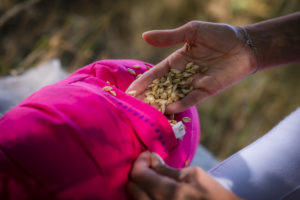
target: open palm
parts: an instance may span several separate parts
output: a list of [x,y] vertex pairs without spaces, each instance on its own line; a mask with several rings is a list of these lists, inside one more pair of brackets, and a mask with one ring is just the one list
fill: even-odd
[[150,70],[146,72],[138,79],[131,84],[127,91],[136,90],[138,98],[143,99],[147,87],[154,79],[162,76],[172,68],[178,69],[183,71],[187,63],[192,62],[200,66],[202,69],[207,68],[204,73],[199,73],[194,76],[193,84],[194,90],[182,99],[167,106],[166,113],[177,113],[187,109],[192,106],[230,86],[248,75],[256,69],[256,58],[250,48],[246,45],[243,33],[241,28],[223,24],[194,21],[186,24],[176,29],[170,30],[162,30],[150,31],[143,34],[144,39],[150,44],[159,47],[165,47],[185,42],[184,46],[173,53]]

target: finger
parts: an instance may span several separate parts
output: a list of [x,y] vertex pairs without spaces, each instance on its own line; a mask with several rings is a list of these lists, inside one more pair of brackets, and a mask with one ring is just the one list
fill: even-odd
[[153,152],[151,154],[151,165],[150,163],[151,168],[157,172],[158,173],[162,175],[167,176],[174,179],[178,181],[180,176],[180,170],[178,169],[173,168],[164,163],[164,162],[160,156],[157,153]]
[[190,183],[196,183],[201,184],[201,181],[208,176],[204,170],[199,167],[195,166],[191,166],[193,167],[189,167],[182,169],[182,171],[179,178],[180,181]]
[[139,200],[151,200],[149,196],[136,184],[134,182],[130,181],[127,185],[127,191],[128,191],[130,196],[134,199]]
[[131,85],[127,88],[126,92],[132,91],[136,91],[136,97],[140,99],[144,99],[144,95],[140,95],[146,92],[147,87],[154,79],[159,78],[163,76],[168,72],[170,68],[174,68],[182,71],[188,62],[191,62],[188,57],[184,54],[183,55],[184,48],[180,48],[174,52],[162,61],[156,65],[148,71],[147,71],[138,79],[131,83]]
[[134,177],[136,177],[136,174],[139,174],[146,170],[150,167],[151,161],[151,153],[148,151],[144,151],[146,152],[141,153],[136,160],[133,166],[133,168],[131,174]]
[[158,30],[148,31],[146,32],[142,35],[145,41],[150,44],[154,46],[161,47],[165,47],[178,44],[185,42],[191,42],[194,38],[196,30],[195,26],[195,22],[190,22],[178,28],[169,30]]
[[132,83],[127,89],[126,92],[131,91],[136,91],[137,96],[143,93],[147,88],[147,87],[154,79],[159,78],[169,71],[169,65],[167,59],[165,59],[154,67],[147,71],[138,79],[133,82]]
[[174,179],[164,176],[160,175],[150,168],[151,156],[150,152],[143,152],[137,159],[133,166],[131,173],[131,178],[134,183],[138,185],[145,192],[152,198],[157,199],[162,199],[166,198],[174,192],[178,186],[178,184]]

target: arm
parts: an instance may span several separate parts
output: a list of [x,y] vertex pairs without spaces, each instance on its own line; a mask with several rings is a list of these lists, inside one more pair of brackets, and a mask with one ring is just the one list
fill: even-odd
[[257,51],[259,62],[259,70],[280,65],[299,62],[300,60],[300,12],[298,12],[293,14],[282,17],[276,18],[258,23],[252,25],[244,26],[253,41]]
[[[225,24],[213,23],[197,21],[190,22],[178,28],[170,30],[161,30],[149,31],[143,34],[144,39],[150,44],[159,47],[164,47],[184,43],[184,46],[173,53],[150,70],[144,73],[142,77],[132,83],[128,90],[136,90],[138,98],[142,99],[147,87],[154,79],[163,76],[171,67],[182,71],[187,63],[192,62],[204,68],[208,66],[208,70],[195,76],[192,84],[195,89],[182,99],[167,106],[166,113],[178,113],[202,101],[208,97],[214,95],[236,83],[243,79],[257,70],[289,63],[294,63],[300,61],[300,30],[299,26],[300,20],[300,12],[294,14],[243,27],[233,26]],[[247,31],[254,44],[256,51],[245,43],[247,38],[243,28]]]

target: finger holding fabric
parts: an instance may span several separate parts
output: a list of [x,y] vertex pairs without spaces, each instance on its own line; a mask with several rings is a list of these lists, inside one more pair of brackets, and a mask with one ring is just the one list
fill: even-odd
[[157,154],[144,151],[136,161],[133,167],[131,175],[132,181],[128,187],[133,196],[137,199],[147,200],[149,199],[162,200],[166,199],[170,200],[197,199],[211,199],[238,200],[239,198],[234,194],[224,188],[209,176],[208,174],[198,167],[192,167],[181,169],[181,170],[172,168],[166,165]]

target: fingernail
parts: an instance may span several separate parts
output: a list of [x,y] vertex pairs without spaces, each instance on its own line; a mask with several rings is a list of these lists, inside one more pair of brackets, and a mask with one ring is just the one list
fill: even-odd
[[152,167],[156,167],[162,165],[164,165],[164,161],[163,160],[157,153],[153,152],[151,154],[151,165]]

